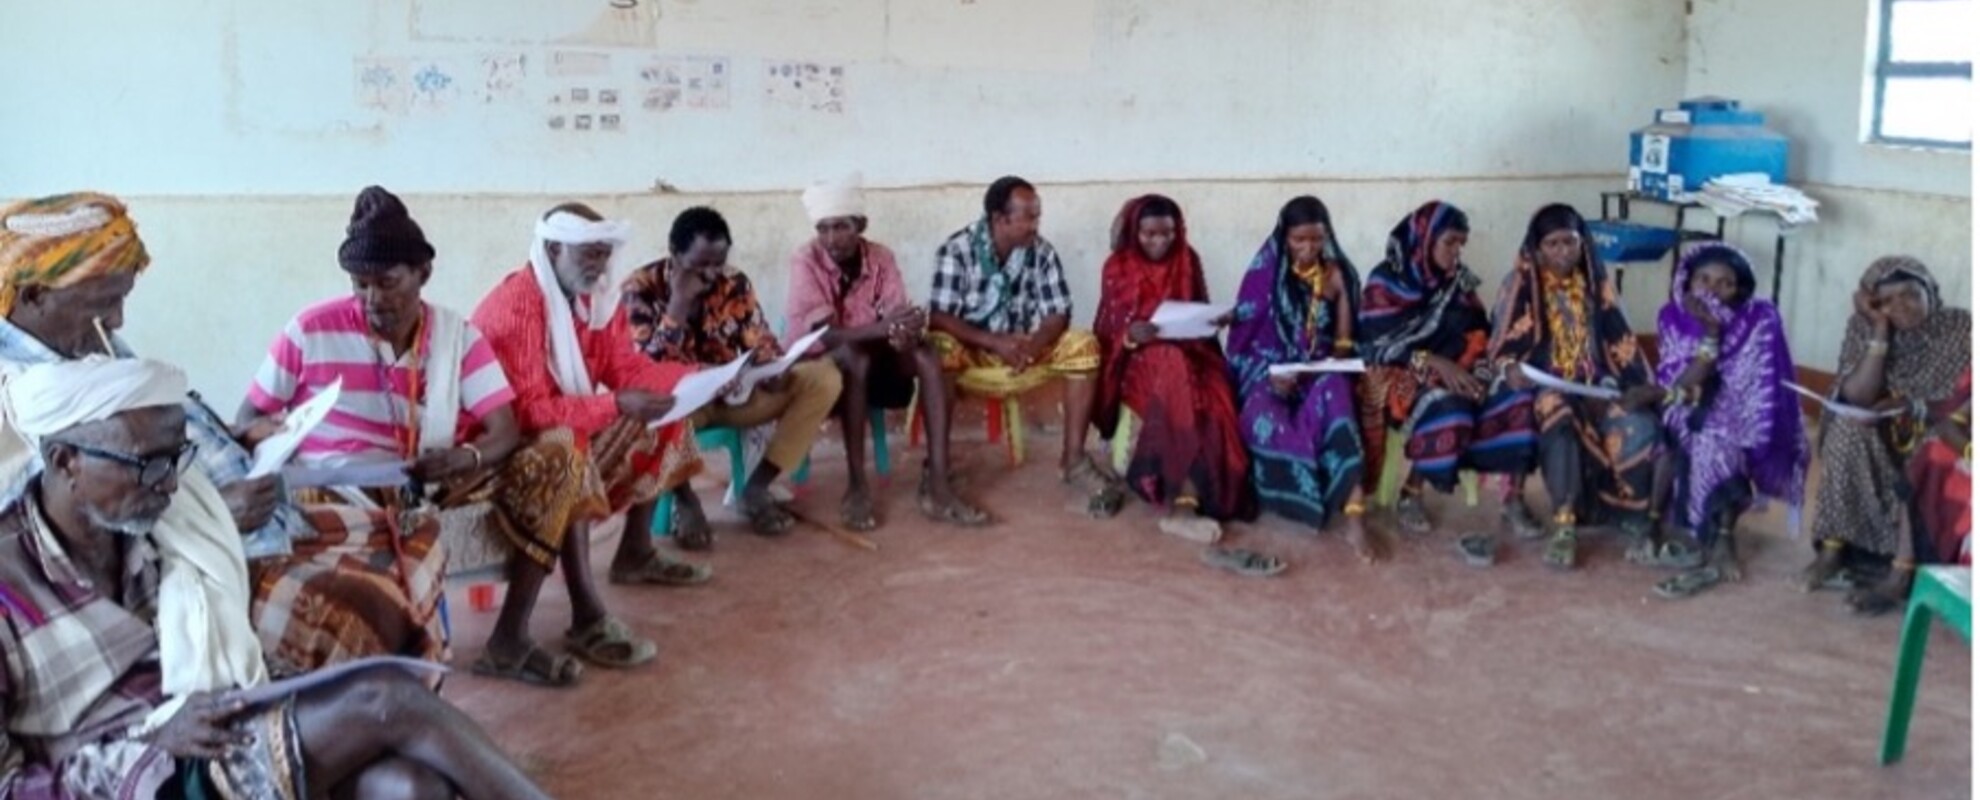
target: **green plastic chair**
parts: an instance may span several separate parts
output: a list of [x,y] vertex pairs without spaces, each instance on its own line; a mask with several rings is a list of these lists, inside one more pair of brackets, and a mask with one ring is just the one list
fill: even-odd
[[[1399,500],[1410,463],[1406,455],[1407,434],[1391,427],[1388,433],[1383,472],[1379,477],[1374,500],[1376,506],[1382,508],[1393,508]],[[1459,473],[1459,482],[1468,508],[1478,506],[1479,478],[1476,471],[1462,469]]]
[[1880,764],[1889,765],[1902,759],[1907,743],[1908,731],[1915,703],[1920,668],[1925,653],[1932,617],[1937,616],[1970,643],[1971,638],[1970,567],[1930,566],[1920,569],[1914,582],[1897,651],[1896,669],[1880,754]]

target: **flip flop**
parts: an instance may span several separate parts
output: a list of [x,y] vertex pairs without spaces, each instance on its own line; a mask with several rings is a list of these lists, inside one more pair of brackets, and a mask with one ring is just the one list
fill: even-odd
[[927,489],[925,485],[917,493],[916,503],[918,511],[931,520],[959,525],[965,527],[977,527],[986,525],[991,521],[987,512],[968,504],[959,498],[947,504],[939,503]]
[[1430,532],[1434,526],[1428,515],[1422,499],[1420,495],[1405,495],[1397,501],[1396,512],[1398,523],[1404,532],[1418,535]]
[[789,532],[795,524],[795,518],[773,500],[757,503],[745,501],[743,509],[753,532],[766,537],[777,537]]
[[[712,549],[714,538],[714,532],[704,513],[698,506],[676,502],[674,505],[673,536],[676,546],[683,550],[692,551],[707,551]],[[691,517],[688,523],[683,523],[684,517]]]
[[1247,577],[1270,577],[1282,573],[1288,566],[1284,560],[1243,549],[1211,547],[1202,551],[1200,558],[1208,566],[1228,570]]
[[1563,528],[1555,533],[1548,542],[1542,557],[1543,563],[1556,570],[1567,571],[1575,568],[1577,553],[1577,536],[1571,528]]
[[1469,534],[1458,538],[1457,549],[1466,564],[1473,567],[1484,568],[1492,566],[1495,560],[1497,545],[1495,538],[1485,534]]
[[869,492],[859,494],[848,494],[841,503],[841,522],[848,529],[855,532],[868,532],[878,527],[878,522],[874,515],[873,502]]
[[1706,560],[1704,552],[1686,545],[1680,540],[1657,542],[1645,539],[1632,544],[1625,552],[1625,560],[1633,565],[1669,569],[1694,570],[1703,567]]
[[1510,526],[1518,540],[1529,541],[1539,539],[1545,535],[1545,530],[1529,509],[1522,502],[1504,506],[1501,513],[1501,519]]
[[471,672],[480,676],[517,681],[530,685],[553,688],[567,688],[575,685],[583,672],[583,666],[570,656],[551,653],[532,644],[520,658],[508,663],[499,660],[491,653],[485,652],[471,665]]
[[1222,535],[1222,527],[1215,521],[1205,517],[1166,515],[1158,521],[1158,527],[1163,533],[1201,544],[1213,544],[1220,540]]
[[1653,588],[1654,594],[1665,599],[1682,599],[1691,597],[1723,581],[1723,574],[1717,567],[1707,566],[1700,568],[1688,570],[1659,582]]
[[635,570],[625,570],[613,569],[607,578],[613,585],[655,585],[681,587],[705,584],[712,578],[712,567],[672,560],[655,551],[647,561]]
[[657,655],[657,645],[652,641],[636,637],[623,622],[608,616],[601,619],[584,629],[566,631],[566,644],[574,655],[602,667],[617,669],[625,669],[652,661]]

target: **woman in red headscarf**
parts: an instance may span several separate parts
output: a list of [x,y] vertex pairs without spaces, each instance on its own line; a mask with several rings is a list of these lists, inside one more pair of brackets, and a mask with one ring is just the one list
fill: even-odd
[[[1126,476],[1130,486],[1146,501],[1169,510],[1161,524],[1162,531],[1207,544],[1221,538],[1221,521],[1254,518],[1257,509],[1247,478],[1247,454],[1239,434],[1237,407],[1224,356],[1216,337],[1166,339],[1150,318],[1165,301],[1207,303],[1208,296],[1200,258],[1188,243],[1182,212],[1171,198],[1148,194],[1127,202],[1113,224],[1112,252],[1103,270],[1102,293],[1093,329],[1102,348],[1101,379],[1093,418],[1103,434],[1113,437],[1124,405],[1142,421]],[[1229,322],[1228,313],[1215,321],[1219,327]]]

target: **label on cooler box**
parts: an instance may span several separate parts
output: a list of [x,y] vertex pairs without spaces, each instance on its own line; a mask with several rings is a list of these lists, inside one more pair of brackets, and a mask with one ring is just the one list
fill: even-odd
[[1667,191],[1668,195],[1667,199],[1677,199],[1685,195],[1686,191],[1685,186],[1684,176],[1678,173],[1674,173],[1668,176],[1667,183]]
[[1643,137],[1640,164],[1642,170],[1647,173],[1660,174],[1668,172],[1671,141],[1669,136],[1649,134]]
[[1691,111],[1684,109],[1667,109],[1658,111],[1657,121],[1659,124],[1686,125],[1691,124]]

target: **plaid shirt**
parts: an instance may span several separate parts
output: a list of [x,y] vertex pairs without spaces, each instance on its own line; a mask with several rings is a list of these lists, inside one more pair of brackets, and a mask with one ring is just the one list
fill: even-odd
[[[1050,243],[1040,236],[1031,247],[1013,250],[994,272],[983,264],[977,245],[988,238],[988,219],[981,219],[951,236],[939,247],[929,306],[931,312],[952,315],[984,331],[997,334],[1034,332],[1048,316],[1072,314],[1071,296],[1058,255]],[[997,287],[999,280],[1008,280],[1007,294],[1000,303]]]
[[[252,455],[233,438],[231,431],[219,415],[208,407],[196,392],[190,393],[184,405],[187,418],[187,437],[195,445],[195,462],[216,487],[224,487],[245,479],[252,463]],[[243,544],[246,557],[252,559],[290,554],[292,537],[309,531],[299,507],[282,491],[282,498],[269,522],[259,529],[244,533]],[[65,359],[33,336],[0,318],[0,363],[27,365],[57,362]],[[119,357],[133,357],[133,351],[118,337],[112,343]],[[0,494],[0,507],[19,497]]]
[[98,592],[66,555],[30,492],[0,513],[0,716],[7,730],[0,740],[0,797],[15,800],[58,800],[87,797],[151,797],[174,772],[174,760],[163,751],[131,737],[146,715],[163,701],[158,643],[152,624],[158,599],[158,554],[149,537],[119,537],[124,547],[123,605]]

